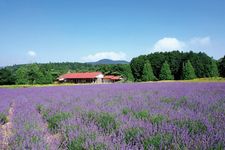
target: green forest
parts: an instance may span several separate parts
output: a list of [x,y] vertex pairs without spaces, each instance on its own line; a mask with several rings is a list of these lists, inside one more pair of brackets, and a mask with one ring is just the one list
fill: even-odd
[[72,72],[83,72],[100,71],[106,75],[110,74],[115,75],[119,75],[123,77],[123,82],[132,82],[167,80],[188,80],[196,78],[219,77],[225,77],[225,56],[219,60],[215,60],[203,52],[195,53],[191,51],[189,52],[171,51],[173,52],[157,52],[146,55],[142,55],[134,58],[131,60],[130,64],[124,64],[96,65],[84,63],[71,62],[55,63],[39,63],[19,65],[9,66],[0,69],[0,85],[27,84],[49,84],[54,83],[59,76],[65,73]]
[[[173,52],[160,52],[152,53],[148,55],[142,55],[132,59],[130,63],[130,65],[135,81],[143,81],[143,77],[146,73],[144,67],[146,63],[150,63],[152,70],[156,80],[173,80],[171,79],[180,80],[191,79],[195,78],[218,77],[218,76],[225,77],[225,56],[219,60],[215,60],[207,55],[207,54],[201,52],[197,53],[191,52],[193,51],[187,52],[171,51]],[[152,73],[147,72],[151,75]]]

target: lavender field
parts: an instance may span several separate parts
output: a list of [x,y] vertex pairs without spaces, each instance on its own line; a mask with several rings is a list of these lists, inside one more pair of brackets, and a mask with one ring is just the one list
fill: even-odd
[[0,132],[0,149],[71,149],[84,149],[97,150],[110,149],[108,150],[121,149],[179,149],[224,149],[225,143],[225,83],[180,83],[172,82],[170,83],[147,83],[125,84],[91,85],[51,87],[22,88],[14,89],[0,89],[0,121],[1,125]]

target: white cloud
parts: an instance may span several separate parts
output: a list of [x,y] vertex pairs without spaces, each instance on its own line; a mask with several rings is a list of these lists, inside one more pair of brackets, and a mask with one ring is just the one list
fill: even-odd
[[168,51],[177,50],[181,50],[186,46],[185,42],[181,41],[176,38],[172,37],[165,37],[159,40],[154,44],[153,49],[155,51]]
[[158,51],[164,51],[181,50],[181,51],[194,50],[205,49],[205,50],[209,49],[211,44],[212,44],[211,39],[209,36],[204,36],[206,37],[194,37],[186,41],[182,41],[176,38],[172,37],[165,37],[157,41],[154,45],[151,52]]
[[211,43],[211,38],[208,36],[204,37],[195,37],[190,40],[190,44],[192,45],[199,46],[209,46]]
[[35,51],[28,51],[28,53],[27,54],[31,57],[36,57],[37,55]]
[[107,51],[103,52],[99,52],[94,54],[91,54],[87,56],[82,57],[81,60],[85,62],[88,62],[97,61],[101,59],[105,59],[120,60],[125,60],[127,59],[127,55],[123,52],[122,52]]

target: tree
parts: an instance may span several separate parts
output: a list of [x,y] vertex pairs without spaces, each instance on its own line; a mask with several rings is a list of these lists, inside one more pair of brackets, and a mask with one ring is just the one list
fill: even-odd
[[10,69],[4,68],[2,69],[0,69],[0,85],[8,85],[15,84],[15,77]]
[[43,84],[44,82],[44,78],[50,77],[48,75],[44,76],[42,72],[40,70],[37,64],[29,64],[31,65],[21,66],[16,72],[16,84]]
[[152,65],[153,72],[157,79],[158,77],[159,79],[159,76],[162,64],[165,62],[166,58],[164,54],[165,53],[159,52],[161,53],[157,52],[155,53],[154,53],[147,55],[147,59],[151,62],[151,67]]
[[99,64],[101,65],[96,65],[96,70],[94,71],[100,71],[106,75],[116,75],[121,76],[123,77],[123,81],[134,81],[134,78],[129,64],[107,64],[109,65],[103,64]]
[[19,67],[19,68],[16,72],[16,84],[28,84],[29,83],[28,78],[28,73],[27,75],[28,71],[27,68],[24,66],[23,66]]
[[201,52],[197,53],[190,52],[186,54],[188,55],[187,56],[186,60],[190,60],[190,61],[192,65],[195,70],[196,76],[200,78],[205,77],[210,77],[210,73],[211,65],[212,58],[211,58],[207,55],[206,54]]
[[155,75],[154,75],[151,65],[152,64],[148,61],[146,61],[146,62],[143,69],[142,81],[155,81],[156,79]]
[[140,81],[143,79],[141,79],[142,77],[144,64],[146,59],[146,56],[145,55],[141,55],[141,56],[132,59],[130,64],[132,73],[134,77],[135,81]]
[[196,78],[195,71],[190,61],[188,60],[183,66],[183,78],[184,80],[188,80]]
[[129,64],[121,64],[120,67],[121,65],[122,69],[121,73],[124,79],[124,81],[134,81],[134,78]]
[[219,75],[218,68],[216,62],[217,61],[212,60],[210,68],[210,76],[213,77],[218,77]]
[[43,82],[44,75],[43,74],[40,70],[38,65],[36,64],[32,64],[28,66],[28,72],[27,72],[29,84],[42,84]]
[[162,66],[159,77],[161,81],[162,80],[173,80],[174,78],[172,74],[171,73],[170,67],[167,61],[165,61]]
[[224,57],[220,59],[219,64],[219,72],[221,77],[225,77],[225,55]]
[[44,71],[42,76],[41,73],[38,80],[37,79],[38,84],[49,84],[53,83],[53,78],[52,74],[48,71]]

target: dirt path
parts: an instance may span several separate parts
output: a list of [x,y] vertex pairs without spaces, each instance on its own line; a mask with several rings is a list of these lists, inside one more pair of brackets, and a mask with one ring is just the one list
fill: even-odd
[[8,122],[3,125],[0,127],[0,131],[3,137],[3,141],[0,141],[0,148],[6,150],[4,149],[8,149],[9,139],[12,135],[13,134],[12,129],[13,129],[12,124],[12,118],[14,110],[14,102],[10,107],[8,114]]
[[[7,118],[8,118],[8,122],[3,125],[0,125],[0,134],[3,136],[2,141],[0,141],[0,150],[8,150],[9,148],[9,140],[10,138],[13,134],[13,130],[12,119],[14,111],[15,106],[14,103],[10,106],[9,110]],[[49,150],[53,150],[58,149],[58,147],[60,144],[62,137],[60,133],[56,134],[51,134],[48,130],[48,126],[47,122],[43,121],[42,123],[41,121],[42,126],[46,132],[45,133],[44,137],[43,137],[47,145]],[[41,118],[41,114],[38,113],[40,116]]]
[[[54,134],[50,134],[52,133],[47,132],[44,137],[45,140],[48,146],[49,150],[53,150],[58,149],[58,147],[62,138],[60,133]],[[44,128],[45,126],[46,131],[48,131],[48,124],[46,123],[44,123]]]

